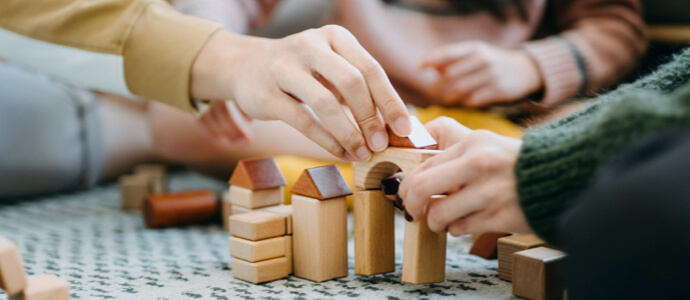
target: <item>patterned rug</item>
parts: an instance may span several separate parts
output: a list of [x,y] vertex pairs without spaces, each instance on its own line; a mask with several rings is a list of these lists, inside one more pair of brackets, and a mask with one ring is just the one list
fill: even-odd
[[[344,278],[318,283],[291,276],[285,279],[257,285],[233,279],[228,244],[228,236],[218,224],[161,230],[149,230],[144,227],[139,214],[120,210],[118,186],[113,184],[82,192],[0,204],[0,234],[15,242],[19,248],[25,268],[29,274],[53,273],[70,282],[71,295],[75,299],[341,299],[354,298],[377,299],[428,299],[449,297],[467,299],[512,299],[510,283],[497,279],[497,260],[486,260],[466,253],[472,242],[467,238],[449,238],[446,281],[440,284],[412,285],[401,283],[402,239],[403,218],[396,214],[396,272],[372,277],[354,275],[352,228],[351,215],[349,222],[349,256],[350,275]],[[188,173],[172,174],[170,185],[173,190],[200,188],[211,188],[220,192],[227,187],[222,184]],[[6,295],[0,292],[0,299],[7,299]]]

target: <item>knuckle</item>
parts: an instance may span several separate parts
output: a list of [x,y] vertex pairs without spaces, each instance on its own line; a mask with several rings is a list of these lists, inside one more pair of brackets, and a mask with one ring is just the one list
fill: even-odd
[[335,101],[333,95],[322,94],[320,95],[316,95],[313,99],[312,103],[310,105],[313,110],[321,112],[325,114],[332,115],[337,107],[333,102]]
[[358,149],[362,146],[364,145],[364,141],[359,131],[352,129],[345,133],[346,134],[342,137],[341,141],[345,147],[353,149]]
[[306,130],[312,127],[317,125],[315,120],[310,116],[301,116],[295,119],[295,127],[299,129],[300,130]]
[[319,29],[326,33],[330,35],[337,35],[342,34],[348,32],[345,28],[339,25],[330,24],[322,27]]
[[345,88],[348,89],[355,89],[363,86],[364,84],[364,79],[361,73],[354,71],[342,77],[340,84]]
[[366,62],[359,68],[362,73],[365,77],[369,78],[380,75],[382,72],[382,67],[377,62],[372,60],[369,60]]

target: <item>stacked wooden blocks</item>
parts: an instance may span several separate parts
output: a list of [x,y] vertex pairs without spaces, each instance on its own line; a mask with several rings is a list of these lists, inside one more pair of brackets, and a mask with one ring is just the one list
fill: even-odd
[[353,194],[336,165],[321,167],[307,169],[303,172],[292,189],[294,245],[294,274],[299,277],[318,282],[348,276],[347,231],[347,205],[346,196]]
[[0,288],[7,292],[11,300],[65,300],[70,298],[68,282],[53,275],[45,274],[36,276],[32,276],[27,278],[16,246],[10,241],[4,238],[0,237]]
[[121,205],[122,209],[135,210],[141,209],[144,201],[151,194],[164,192],[167,188],[166,171],[165,166],[161,165],[140,165],[135,167],[134,174],[130,175],[124,175],[120,177],[119,182],[121,194]]
[[236,215],[229,217],[230,229],[232,236],[229,241],[230,253],[234,258],[232,264],[233,277],[257,284],[286,277],[293,272],[293,255],[292,236],[287,228],[292,228],[291,219],[286,208],[279,212],[263,211],[257,211]]
[[287,183],[273,158],[246,159],[239,162],[229,181],[230,185],[229,191],[224,195],[222,200],[223,220],[225,230],[229,232],[229,225],[228,218],[233,215],[250,212],[273,206],[281,205],[284,201],[283,188]]

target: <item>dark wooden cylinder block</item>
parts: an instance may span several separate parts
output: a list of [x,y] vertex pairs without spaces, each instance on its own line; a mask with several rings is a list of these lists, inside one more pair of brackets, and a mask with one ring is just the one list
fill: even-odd
[[215,194],[209,190],[196,190],[194,191],[189,191],[169,193],[153,194],[148,197],[144,203],[143,208],[143,215],[145,223],[148,228],[158,228],[188,225],[201,223],[209,221],[215,217],[217,213],[219,205]]

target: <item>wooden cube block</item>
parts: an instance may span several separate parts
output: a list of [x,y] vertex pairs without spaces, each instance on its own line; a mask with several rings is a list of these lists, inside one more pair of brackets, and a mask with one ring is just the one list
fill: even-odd
[[252,190],[242,187],[233,185],[229,189],[230,193],[229,197],[232,204],[234,205],[252,209],[282,204],[284,201],[283,190],[282,186],[278,187],[258,190]]
[[475,241],[471,249],[470,248],[470,253],[487,259],[492,259],[497,258],[497,249],[498,239],[504,237],[511,235],[510,233],[504,233],[490,232],[479,235]]
[[385,198],[381,190],[365,190],[354,192],[354,220],[355,274],[368,276],[378,274],[386,273],[395,271],[395,248],[394,207],[393,202]]
[[236,278],[256,284],[270,281],[286,277],[290,274],[287,273],[288,266],[287,257],[281,257],[279,258],[275,258],[254,263],[235,258],[232,262],[232,275]]
[[537,300],[556,299],[562,298],[564,294],[563,273],[563,264],[566,253],[557,250],[544,247],[540,247],[531,249],[520,251],[513,254],[513,294],[520,297]]
[[230,234],[236,237],[242,238],[255,241],[286,235],[286,226],[285,217],[277,214],[263,211],[254,211],[254,212],[236,215],[230,217]]
[[347,209],[346,196],[325,200],[321,200],[293,194],[292,198],[293,208],[293,270],[295,276],[319,282],[348,275],[347,234]]
[[288,265],[288,274],[292,274],[293,272],[293,244],[292,240],[293,238],[291,235],[288,235],[284,236],[285,247],[285,251]]
[[545,245],[545,242],[533,234],[518,234],[498,239],[498,254],[499,278],[509,281],[512,281],[512,256],[515,252],[533,248]]
[[292,214],[293,210],[292,205],[279,205],[275,206],[272,206],[261,209],[268,212],[279,214],[282,215],[286,217],[286,228],[287,234],[291,235],[292,233]]
[[[416,222],[405,222],[404,233],[402,280],[404,282],[415,284],[423,284],[441,282],[445,281],[445,267],[446,255],[447,233],[433,233],[428,227],[426,217]],[[441,197],[435,197],[432,201]]]
[[24,268],[17,248],[14,243],[0,236],[0,288],[6,291],[8,295],[12,296],[22,291],[27,285],[27,280]]
[[138,210],[142,208],[143,203],[150,193],[151,191],[148,179],[146,176],[138,175],[124,175],[120,177],[119,181],[121,197],[121,206],[123,209],[134,210]]
[[151,193],[162,193],[167,190],[167,186],[166,165],[147,164],[136,166],[134,170],[134,174],[138,175],[145,176],[149,183]]
[[70,298],[69,289],[69,282],[54,275],[46,274],[28,277],[27,285],[23,292],[11,297],[10,300],[67,300]]
[[250,262],[256,262],[274,258],[282,257],[286,255],[285,250],[285,244],[284,237],[277,237],[263,240],[255,241],[248,240],[235,237],[230,237],[229,246],[231,256]]

